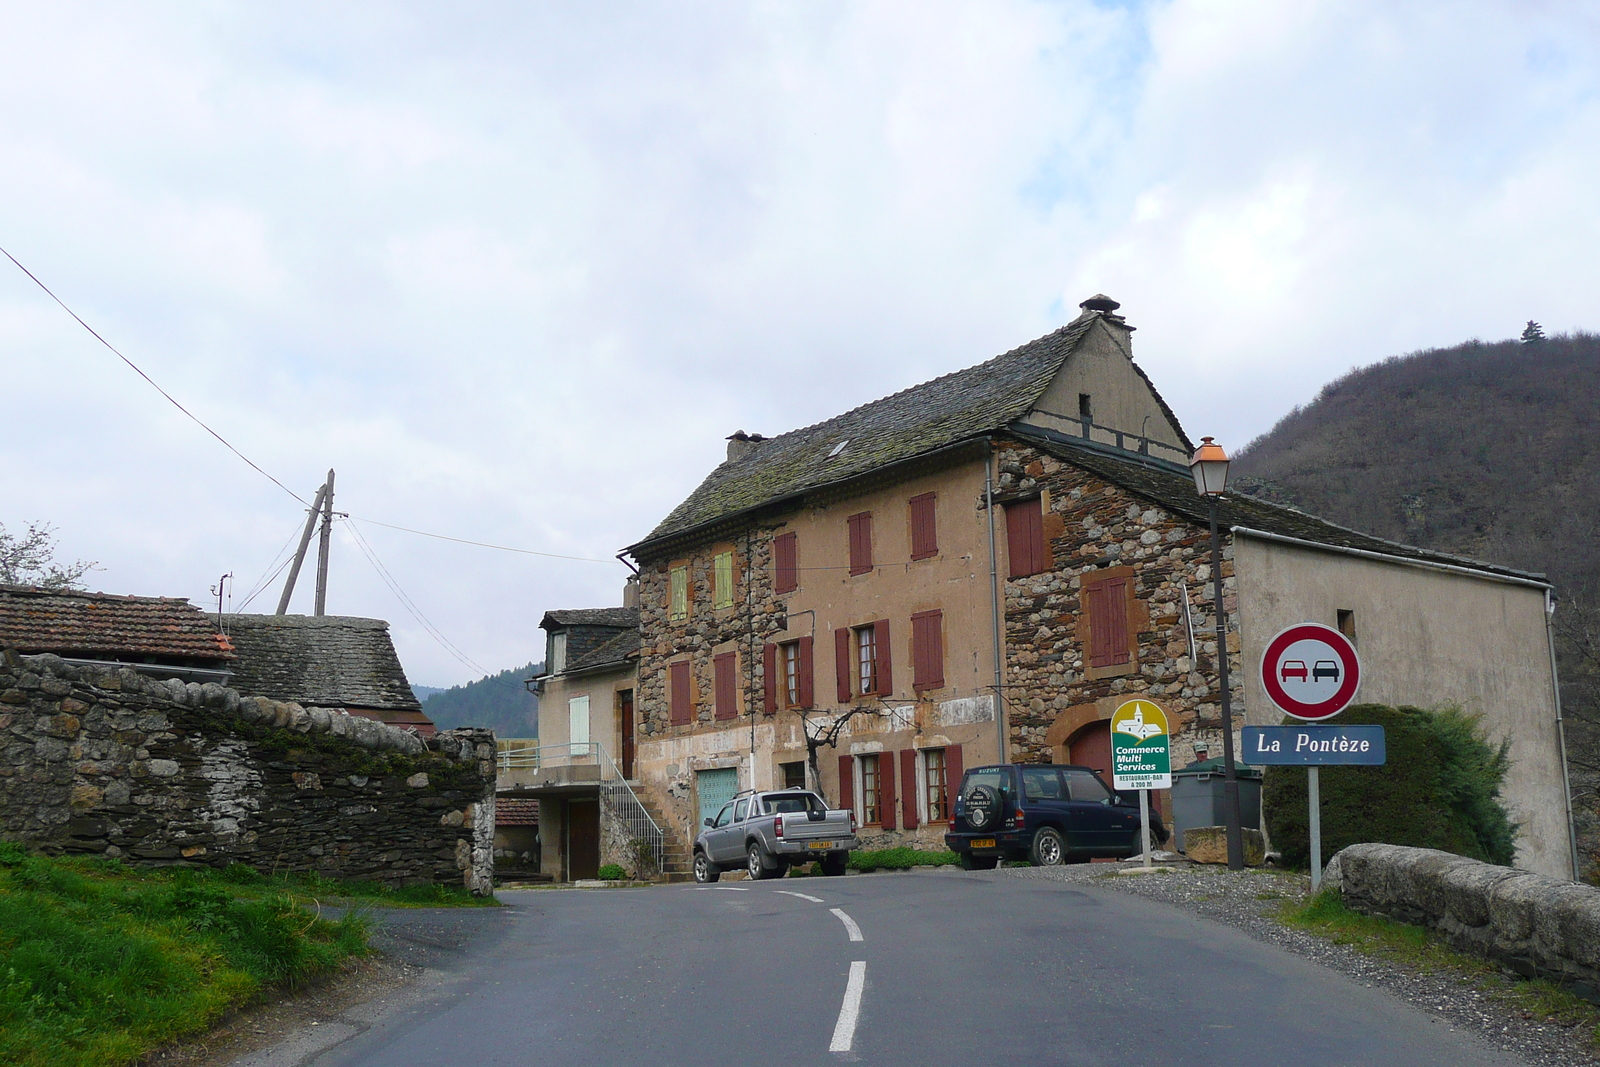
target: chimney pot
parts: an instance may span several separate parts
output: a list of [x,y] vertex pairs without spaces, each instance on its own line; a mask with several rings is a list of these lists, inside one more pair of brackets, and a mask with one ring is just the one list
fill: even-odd
[[1079,307],[1085,310],[1103,312],[1114,312],[1121,306],[1119,302],[1103,294],[1097,294],[1079,303]]

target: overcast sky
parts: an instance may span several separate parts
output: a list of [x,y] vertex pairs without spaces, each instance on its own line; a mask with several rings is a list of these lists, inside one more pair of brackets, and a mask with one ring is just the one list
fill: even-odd
[[[625,571],[611,556],[642,536],[722,458],[729,432],[783,432],[991,356],[1062,325],[1093,292],[1111,293],[1137,330],[1134,352],[1190,431],[1238,448],[1348,368],[1419,348],[1516,335],[1531,317],[1551,332],[1599,328],[1600,6],[1577,2],[844,3],[86,4],[55,0],[0,7],[0,243],[189,409],[305,499],[335,467],[338,498],[393,579],[462,656],[443,648],[380,579],[343,525],[334,540],[329,612],[389,618],[411,681],[442,686],[539,658],[544,610],[618,603]],[[53,522],[65,557],[99,560],[90,588],[207,601],[208,586],[233,571],[236,609],[303,522],[303,507],[187,420],[7,262],[1,261],[0,523]],[[492,551],[399,533],[374,521],[603,562],[579,562]],[[292,610],[312,610],[308,574]],[[277,582],[248,609],[273,610]]]

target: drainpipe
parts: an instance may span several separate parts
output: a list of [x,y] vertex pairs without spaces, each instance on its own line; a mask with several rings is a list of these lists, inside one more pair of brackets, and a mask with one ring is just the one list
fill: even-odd
[[997,747],[998,763],[1006,762],[1007,738],[1006,734],[1003,677],[1001,605],[996,552],[993,489],[993,473],[994,455],[991,438],[986,435],[983,439],[986,446],[985,465],[985,492],[991,592],[991,620],[994,673],[994,690],[997,730]]
[[1555,637],[1553,627],[1553,616],[1555,609],[1553,590],[1547,587],[1545,591],[1545,604],[1547,635],[1547,645],[1549,650],[1552,686],[1561,756],[1565,806],[1573,881],[1581,880],[1572,804],[1572,792],[1555,650]]

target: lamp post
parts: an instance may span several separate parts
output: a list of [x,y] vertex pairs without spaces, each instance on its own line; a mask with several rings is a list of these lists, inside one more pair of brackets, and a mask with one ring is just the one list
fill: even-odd
[[1217,514],[1217,501],[1226,488],[1229,460],[1224,451],[1211,437],[1204,437],[1190,464],[1198,492],[1207,499],[1211,539],[1218,677],[1221,693],[1221,717],[1224,772],[1224,812],[1229,870],[1241,870],[1244,865],[1238,786],[1233,739],[1226,610],[1225,612],[1221,542]]

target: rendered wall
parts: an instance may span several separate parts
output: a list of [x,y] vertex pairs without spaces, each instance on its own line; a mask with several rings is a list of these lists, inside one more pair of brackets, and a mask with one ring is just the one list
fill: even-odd
[[1519,827],[1517,867],[1556,878],[1572,877],[1561,762],[1542,589],[1316,550],[1240,535],[1235,546],[1248,723],[1274,724],[1283,718],[1267,698],[1259,680],[1259,664],[1267,643],[1284,627],[1303,621],[1335,625],[1338,609],[1353,610],[1362,675],[1359,701],[1428,707],[1451,703],[1479,716],[1492,739],[1510,738],[1512,766],[1502,795]]

